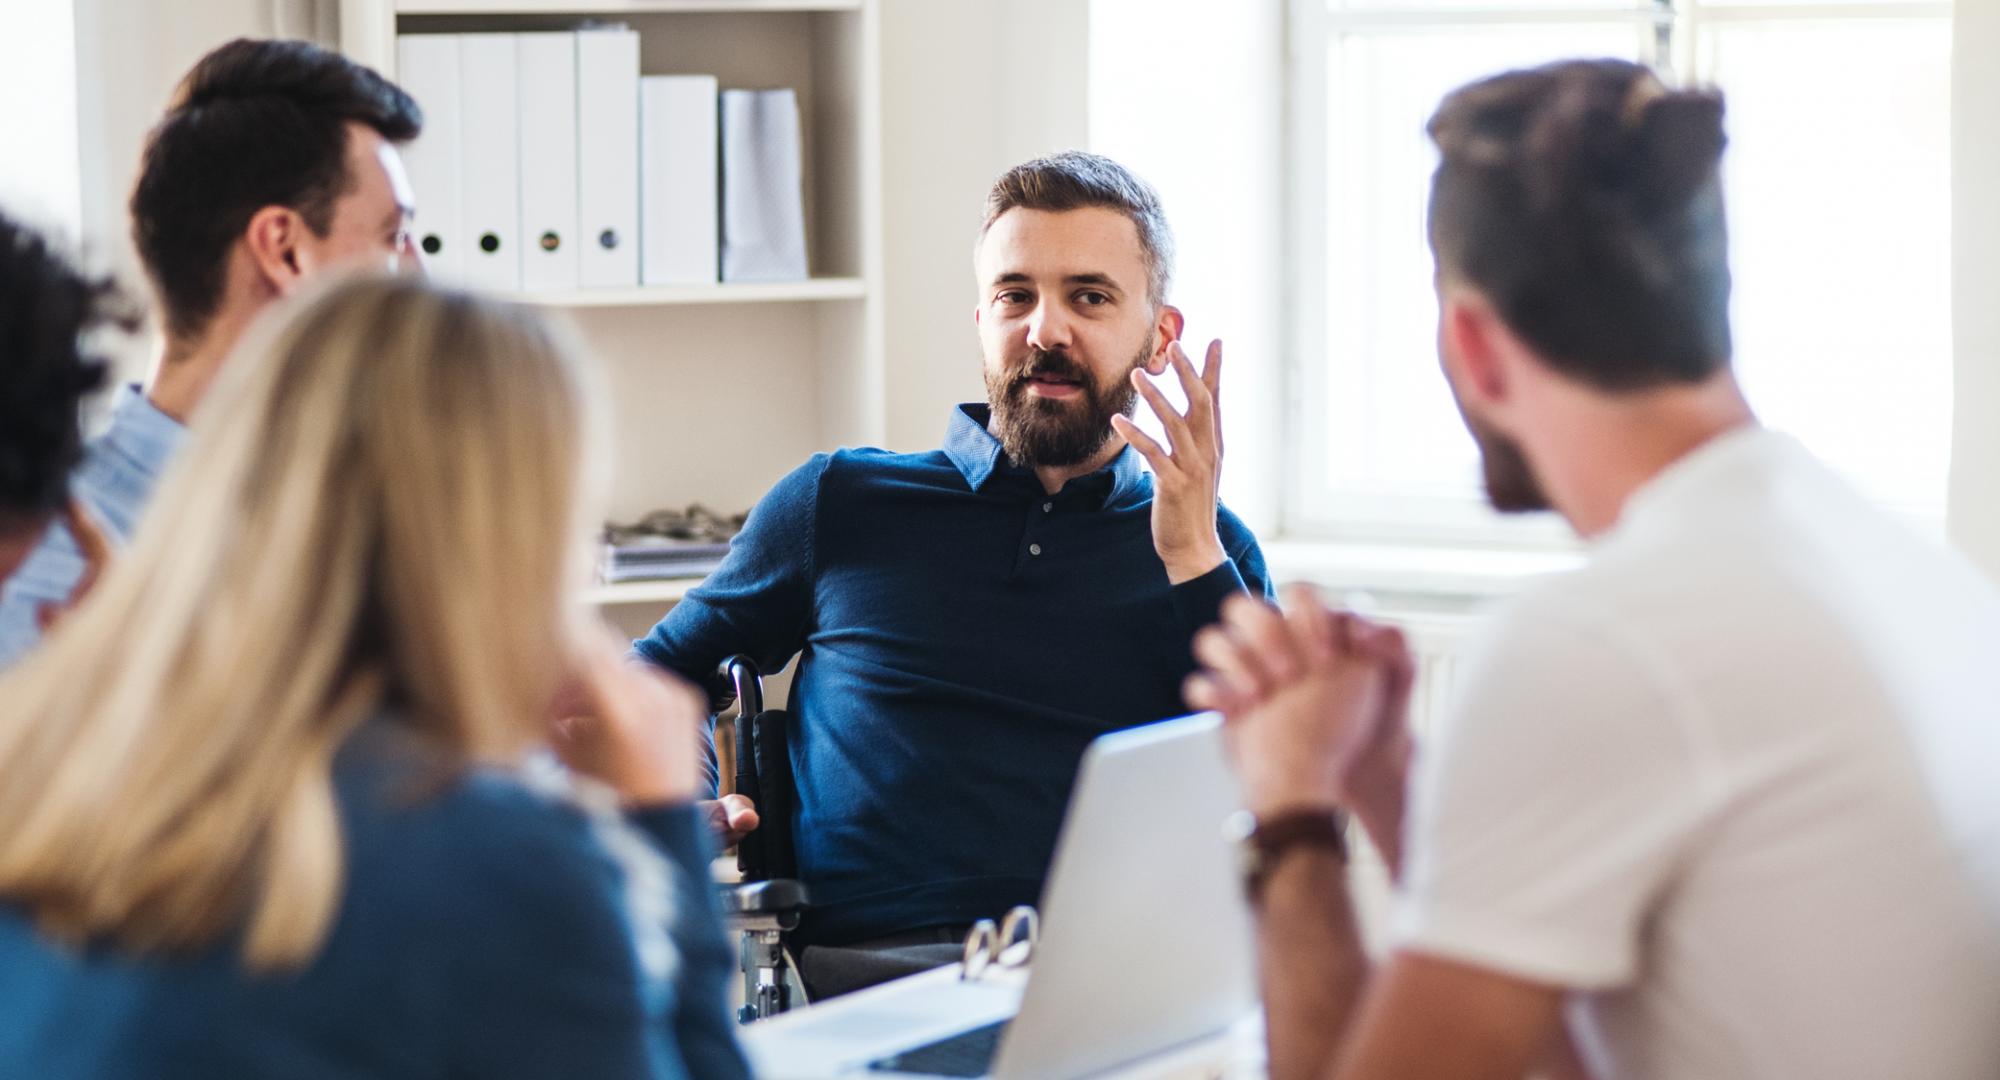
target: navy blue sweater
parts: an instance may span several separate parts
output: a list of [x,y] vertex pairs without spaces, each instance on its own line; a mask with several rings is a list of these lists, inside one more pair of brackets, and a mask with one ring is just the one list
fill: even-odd
[[615,811],[594,820],[571,804],[535,794],[510,776],[480,770],[427,795],[406,781],[417,779],[400,738],[372,726],[339,757],[336,778],[347,860],[343,892],[334,929],[318,957],[298,973],[253,978],[242,970],[235,941],[180,958],[136,958],[108,944],[76,952],[43,939],[16,908],[0,905],[0,1076],[60,1080],[136,1077],[197,1080],[225,1077],[346,1078],[734,1078],[748,1075],[723,996],[732,958],[720,934],[707,861],[706,829],[685,805],[628,815],[624,834],[672,867],[664,889],[643,900],[632,854],[603,841],[620,826]]
[[1010,904],[1036,903],[1082,750],[1098,734],[1183,713],[1179,687],[1193,667],[1189,641],[1234,591],[1269,592],[1261,553],[1247,528],[1225,509],[1218,515],[1227,561],[1204,577],[1172,587],[1151,539],[1152,479],[1129,448],[1110,466],[1047,496],[1031,471],[1007,464],[977,405],[957,408],[943,450],[912,455],[853,449],[815,457],[785,478],[756,506],[722,566],[634,646],[646,660],[703,680],[725,656],[745,652],[769,673],[800,657],[791,699],[793,765],[801,787],[796,830],[800,874],[813,893],[813,909],[800,933],[808,942],[837,943],[1002,914]]

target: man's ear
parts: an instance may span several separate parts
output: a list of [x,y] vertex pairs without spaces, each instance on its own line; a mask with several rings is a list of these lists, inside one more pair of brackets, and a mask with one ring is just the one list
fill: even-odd
[[1490,303],[1480,294],[1466,290],[1453,290],[1440,297],[1440,351],[1447,375],[1462,397],[1484,403],[1499,403],[1508,395],[1504,356],[1513,339]]
[[1185,321],[1183,312],[1175,306],[1162,304],[1159,308],[1156,320],[1154,346],[1145,365],[1145,370],[1151,375],[1158,376],[1165,372],[1168,362],[1167,358],[1169,345],[1181,339]]
[[242,237],[254,265],[272,292],[282,295],[288,293],[304,275],[299,248],[305,237],[308,226],[295,210],[279,206],[267,206],[254,213]]

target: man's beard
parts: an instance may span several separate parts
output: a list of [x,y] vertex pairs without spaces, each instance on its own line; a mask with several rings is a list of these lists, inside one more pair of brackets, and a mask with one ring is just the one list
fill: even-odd
[[1484,486],[1489,504],[1500,513],[1523,513],[1550,510],[1552,506],[1519,443],[1465,412],[1461,407],[1467,426],[1481,453]]
[[[1080,464],[1097,454],[1113,436],[1112,416],[1133,414],[1138,394],[1129,377],[1131,369],[1141,366],[1151,353],[1150,339],[1111,386],[1100,386],[1089,369],[1073,360],[1067,353],[1034,350],[1025,366],[1011,374],[987,372],[985,379],[993,426],[1011,463],[1027,467],[1065,467]],[[1037,376],[1050,376],[1076,382],[1080,392],[1072,398],[1054,399],[1029,394],[1031,380]]]

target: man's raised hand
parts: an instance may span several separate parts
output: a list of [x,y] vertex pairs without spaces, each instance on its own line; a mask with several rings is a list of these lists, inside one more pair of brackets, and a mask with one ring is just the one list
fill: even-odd
[[1141,368],[1134,368],[1129,378],[1161,422],[1170,446],[1164,446],[1143,432],[1126,416],[1113,416],[1112,426],[1150,465],[1154,473],[1155,495],[1152,508],[1153,541],[1173,585],[1207,574],[1227,558],[1217,531],[1217,505],[1222,453],[1219,395],[1222,343],[1216,339],[1208,348],[1204,369],[1198,374],[1178,341],[1168,345],[1168,362],[1178,377],[1189,404],[1185,414],[1177,411]]

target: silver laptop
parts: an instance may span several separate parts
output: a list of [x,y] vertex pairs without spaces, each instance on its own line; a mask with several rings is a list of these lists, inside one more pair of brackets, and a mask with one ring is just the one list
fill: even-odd
[[1252,927],[1222,825],[1240,803],[1238,784],[1227,765],[1217,716],[1201,714],[1102,736],[1086,750],[1041,904],[1042,933],[1026,984],[932,973],[749,1027],[744,1035],[760,1075],[786,1080],[851,1075],[986,1076],[1037,1080],[1085,1076],[1217,1034],[1239,1021],[1255,1006]]

